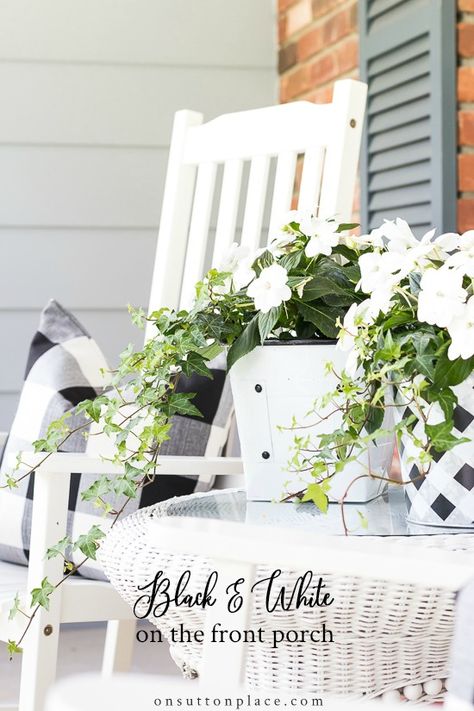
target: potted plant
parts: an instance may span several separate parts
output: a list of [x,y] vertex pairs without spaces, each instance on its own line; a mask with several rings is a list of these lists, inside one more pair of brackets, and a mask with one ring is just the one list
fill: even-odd
[[[473,378],[474,356],[474,230],[461,235],[445,234],[435,238],[433,229],[417,241],[406,222],[397,219],[372,232],[370,249],[363,251],[358,260],[361,276],[357,288],[367,298],[351,305],[341,324],[339,345],[348,355],[345,372],[341,373],[336,388],[325,396],[335,403],[341,418],[341,426],[311,439],[311,452],[296,442],[295,469],[314,467],[312,489],[318,492],[334,466],[343,469],[370,446],[374,438],[387,434],[386,412],[392,411],[395,416],[390,430],[398,436],[401,458],[402,482],[405,487],[409,520],[419,524],[473,528],[474,522],[474,444],[472,440],[474,416]],[[374,476],[373,472],[367,471],[358,476]],[[320,400],[315,410],[325,405]]]
[[[252,300],[246,322],[227,355],[244,465],[248,500],[266,501],[286,498],[295,488],[311,482],[312,468],[295,470],[289,459],[294,437],[293,427],[296,422],[305,427],[305,436],[299,439],[302,447],[311,434],[324,431],[327,426],[338,427],[340,417],[329,400],[315,418],[310,415],[315,399],[332,390],[337,385],[337,373],[343,370],[347,354],[336,348],[337,324],[350,304],[363,298],[355,289],[360,277],[357,257],[368,245],[345,234],[353,225],[342,225],[333,220],[324,220],[293,211],[278,237],[268,250],[251,256],[239,250],[226,268],[232,275],[228,291],[235,299],[242,288]],[[390,466],[393,450],[393,436],[385,436],[373,441],[368,451],[362,454],[363,465],[371,464],[371,469],[381,477],[358,479],[347,495],[349,501],[367,501],[378,494]],[[360,472],[360,462],[354,460],[351,465],[325,479],[324,488],[325,496],[318,499],[323,506],[330,500],[337,501],[344,495],[350,482]]]

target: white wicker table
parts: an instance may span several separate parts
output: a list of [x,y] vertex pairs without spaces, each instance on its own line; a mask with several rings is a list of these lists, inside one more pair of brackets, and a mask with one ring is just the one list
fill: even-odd
[[[310,609],[306,608],[293,612],[276,611],[271,616],[264,611],[263,591],[255,596],[252,626],[283,630],[320,628],[323,622],[334,634],[335,642],[294,644],[276,650],[262,643],[248,645],[247,682],[253,688],[261,687],[345,695],[374,697],[412,685],[424,685],[421,700],[431,701],[441,696],[439,680],[445,680],[448,675],[448,659],[454,624],[454,597],[451,593],[421,586],[396,584],[374,578],[369,581],[319,571],[335,599],[335,604],[330,607]],[[247,501],[243,490],[223,490],[172,499],[128,516],[115,526],[104,542],[100,559],[111,582],[130,605],[134,605],[139,595],[138,587],[150,582],[158,569],[175,582],[186,569],[192,571],[187,593],[201,590],[211,570],[209,561],[200,556],[168,554],[149,540],[150,519],[179,516],[221,519],[266,526],[291,527],[326,534],[342,535],[343,529],[339,507],[331,506],[328,515],[321,515],[311,503],[297,506]],[[382,540],[420,546],[472,552],[474,574],[474,536],[465,530],[422,527],[407,522],[403,491],[391,488],[391,492],[367,504],[346,505],[346,520],[352,535],[361,536],[361,543],[366,537],[379,536]],[[171,607],[165,617],[152,620],[169,639],[170,630],[181,624],[190,631],[203,629],[205,612],[200,608]],[[172,655],[186,675],[192,676],[199,672],[202,644],[193,641],[171,644]],[[296,574],[288,571],[281,579],[282,584],[295,580]],[[263,566],[258,571],[258,578],[268,575],[270,570]],[[359,511],[367,519],[367,528],[361,527]]]

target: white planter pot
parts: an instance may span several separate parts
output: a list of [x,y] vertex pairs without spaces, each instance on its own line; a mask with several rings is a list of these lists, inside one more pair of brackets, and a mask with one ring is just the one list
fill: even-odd
[[[454,414],[455,435],[469,438],[468,442],[456,446],[451,450],[442,454],[435,454],[435,458],[426,477],[420,477],[420,470],[416,461],[416,452],[410,439],[402,437],[400,449],[401,471],[405,481],[412,480],[412,484],[407,485],[405,489],[409,522],[431,526],[474,528],[474,378],[472,374],[468,379],[454,388],[458,401]],[[414,431],[422,440],[423,436],[423,426],[418,422]]]
[[[339,372],[343,369],[347,356],[336,348],[333,341],[268,344],[258,347],[231,367],[230,375],[245,473],[248,500],[265,501],[280,500],[284,491],[298,491],[302,488],[300,476],[286,471],[295,436],[302,430],[286,430],[279,427],[290,427],[293,415],[300,424],[314,422],[316,417],[304,420],[317,399],[336,387],[336,377],[325,372],[325,362],[332,361]],[[393,438],[372,447],[363,461],[350,463],[344,472],[334,476],[331,481],[330,499],[337,500],[342,497],[351,481],[368,470],[369,457],[372,472],[384,476],[388,474],[393,452]],[[353,484],[346,502],[364,502],[370,500],[380,493],[383,482],[366,477]],[[332,431],[340,425],[339,415],[334,415],[324,422],[305,430],[306,434],[327,433]],[[304,480],[309,483],[314,481],[309,474]]]

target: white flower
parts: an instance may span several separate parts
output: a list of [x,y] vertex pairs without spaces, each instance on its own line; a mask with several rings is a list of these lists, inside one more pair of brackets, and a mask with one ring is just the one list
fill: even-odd
[[386,314],[389,310],[392,304],[392,300],[394,296],[393,287],[397,284],[397,279],[391,278],[393,279],[388,279],[384,285],[377,288],[371,293],[367,309],[367,313],[374,319],[381,313]]
[[237,291],[246,286],[255,278],[256,274],[252,267],[255,261],[264,250],[260,249],[251,253],[248,247],[233,243],[228,253],[220,266],[221,271],[232,273],[232,279],[234,287]]
[[418,320],[441,327],[449,326],[452,320],[462,314],[465,299],[468,293],[462,288],[462,273],[444,266],[439,269],[432,268],[425,271],[420,282],[421,290],[418,297]]
[[474,296],[471,296],[467,303],[463,305],[462,313],[452,320],[448,327],[448,331],[451,337],[452,342],[448,350],[448,359],[453,360],[459,357],[467,359],[474,355]]
[[344,244],[350,248],[364,248],[368,246],[374,247],[383,248],[384,244],[383,239],[383,228],[375,228],[369,234],[357,235],[347,235],[341,236],[341,243]]
[[[438,247],[447,252],[451,252],[459,247],[460,235],[457,233],[445,233],[440,235],[434,240],[434,244]],[[474,231],[469,231],[464,234],[468,235]]]
[[472,278],[474,275],[474,230],[469,230],[462,235],[459,239],[458,245],[459,251],[457,251],[448,258],[446,262],[447,266],[459,268],[462,273],[467,275]]
[[287,271],[281,266],[277,264],[274,264],[261,270],[260,276],[251,283],[247,290],[247,295],[254,300],[256,309],[266,314],[271,308],[280,306],[283,301],[288,301],[291,297],[291,291],[287,284],[288,276]]
[[382,253],[378,252],[370,252],[362,255],[359,259],[359,264],[361,272],[361,279],[358,285],[359,288],[366,293],[370,293],[379,288],[384,288],[390,280],[392,287],[394,281],[392,277],[396,272],[400,270],[403,260],[399,254],[386,252]]
[[305,248],[305,255],[310,258],[322,254],[329,256],[333,247],[339,244],[340,235],[337,231],[339,224],[333,221],[330,222],[324,219],[315,217],[310,215],[301,220],[300,229],[303,234],[311,238]]
[[338,337],[337,348],[343,351],[349,351],[354,347],[355,337],[356,337],[358,328],[356,324],[356,318],[358,310],[358,303],[353,303],[345,314],[342,327]]
[[394,221],[386,220],[380,229],[383,234],[387,237],[388,241],[387,246],[388,250],[401,253],[412,247],[416,247],[419,243],[406,221],[400,218],[396,218]]

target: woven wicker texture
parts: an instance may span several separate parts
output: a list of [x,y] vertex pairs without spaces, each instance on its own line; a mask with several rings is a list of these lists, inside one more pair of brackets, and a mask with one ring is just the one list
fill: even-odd
[[[322,693],[357,696],[378,696],[388,691],[447,677],[449,652],[454,623],[454,595],[444,591],[403,584],[341,576],[313,568],[314,572],[322,576],[335,601],[330,607],[267,614],[263,602],[264,588],[255,593],[251,628],[265,628],[271,638],[272,630],[319,630],[324,622],[334,635],[334,643],[286,643],[273,650],[271,644],[249,643],[247,659],[247,682],[250,687],[265,687],[284,691],[303,690],[307,693]],[[151,581],[160,569],[174,582],[188,568],[192,574],[187,592],[192,593],[202,589],[211,568],[210,562],[201,556],[168,554],[149,544],[147,526],[151,517],[189,515],[188,497],[180,497],[131,514],[113,528],[101,547],[100,560],[113,585],[132,607],[140,595],[137,588]],[[381,538],[403,546],[420,546],[472,551],[474,565],[474,537],[467,534]],[[149,618],[168,639],[170,629],[182,623],[187,630],[203,629],[205,613],[201,608],[172,608],[159,620]],[[185,674],[199,673],[202,648],[199,642],[172,644],[171,653]],[[199,506],[199,515],[213,518],[213,497],[205,494]],[[289,572],[278,580],[283,584],[295,580],[298,574]],[[263,565],[257,570],[257,578],[268,576],[271,571]],[[368,539],[360,537],[360,546],[365,545]]]

